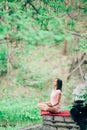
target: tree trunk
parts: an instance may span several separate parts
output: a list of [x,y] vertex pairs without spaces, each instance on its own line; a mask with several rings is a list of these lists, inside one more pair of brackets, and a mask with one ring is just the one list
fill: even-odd
[[[66,55],[67,51],[67,41],[65,37],[64,42],[63,54]],[[68,24],[68,14],[65,15],[64,25],[65,23],[65,28],[68,29],[67,22]],[[65,0],[65,4],[66,8],[66,10],[69,4],[69,0]]]

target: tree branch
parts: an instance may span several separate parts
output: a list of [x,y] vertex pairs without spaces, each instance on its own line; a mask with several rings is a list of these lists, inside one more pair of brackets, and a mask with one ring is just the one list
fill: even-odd
[[[84,63],[85,59],[85,55],[84,57],[75,69],[73,69],[71,73],[67,76],[67,80],[69,80],[70,76],[78,69],[80,68],[80,74],[81,74],[82,77],[82,74],[80,66],[81,68],[81,65]],[[87,54],[86,53],[86,55],[87,55]]]
[[84,80],[82,70],[80,65],[79,67],[80,72],[83,82]]
[[74,35],[79,37],[83,37],[87,39],[87,34],[86,36],[76,32],[72,32],[72,31],[67,30],[65,31],[72,34],[70,35]]
[[29,3],[35,11],[35,12],[39,14],[39,12],[34,5],[33,5],[31,0],[27,0],[25,4],[26,6],[28,2]]

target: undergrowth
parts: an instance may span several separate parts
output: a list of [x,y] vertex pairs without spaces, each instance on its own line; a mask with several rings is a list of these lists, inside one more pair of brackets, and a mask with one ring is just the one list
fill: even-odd
[[41,120],[40,114],[39,112],[39,108],[38,110],[37,105],[38,99],[34,97],[26,98],[18,97],[16,98],[8,97],[6,98],[2,99],[4,100],[0,99],[0,125],[2,126],[6,126],[6,130],[7,128],[8,130],[12,128],[12,129],[16,129],[14,128],[17,127],[18,124],[27,124],[25,123],[29,124],[27,125],[32,124],[36,122],[37,123],[39,122],[40,124]]

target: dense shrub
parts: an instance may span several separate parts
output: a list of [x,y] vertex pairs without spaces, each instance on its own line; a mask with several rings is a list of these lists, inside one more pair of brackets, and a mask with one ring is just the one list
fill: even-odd
[[7,73],[7,54],[6,49],[1,47],[0,50],[0,76],[1,76],[6,73]]

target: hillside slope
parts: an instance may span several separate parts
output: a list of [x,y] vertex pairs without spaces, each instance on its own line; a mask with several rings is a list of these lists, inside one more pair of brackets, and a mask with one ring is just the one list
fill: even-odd
[[[53,86],[53,80],[56,78],[61,78],[63,81],[63,96],[62,100],[64,104],[71,102],[72,101],[68,101],[72,98],[71,92],[72,93],[73,88],[76,86],[75,83],[75,79],[73,80],[74,77],[72,76],[70,80],[67,83],[67,77],[69,73],[70,63],[71,63],[70,56],[68,55],[63,55],[61,46],[64,43],[61,43],[61,45],[56,45],[55,43],[53,46],[46,44],[48,45],[38,46],[32,48],[32,51],[28,48],[24,46],[24,49],[23,47],[21,48],[19,47],[15,49],[13,54],[12,55],[13,59],[12,57],[13,64],[12,64],[9,69],[9,73],[1,78],[1,84],[0,97],[10,96],[15,97],[21,97],[19,96],[28,97],[32,95],[30,94],[34,95],[39,98],[41,98],[42,94],[44,99],[44,96],[47,100],[49,98],[50,92]],[[41,95],[38,94],[41,93]]]

